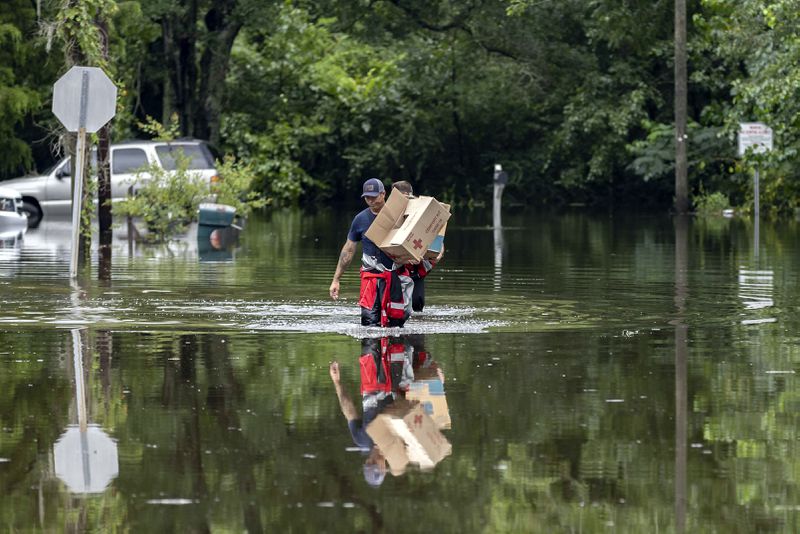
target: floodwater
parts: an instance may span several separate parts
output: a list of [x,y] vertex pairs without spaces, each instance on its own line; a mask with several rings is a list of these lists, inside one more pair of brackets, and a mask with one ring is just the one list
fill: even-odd
[[[237,242],[217,251],[193,235],[167,246],[142,246],[115,238],[110,280],[98,280],[98,255],[74,285],[69,282],[69,223],[50,220],[21,237],[0,238],[0,531],[295,532],[800,532],[798,441],[800,342],[800,225],[793,221],[761,225],[757,236],[748,219],[675,220],[669,216],[505,213],[501,232],[487,227],[491,213],[457,212],[448,227],[446,259],[427,278],[427,307],[403,329],[360,328],[356,306],[358,279],[354,269],[343,279],[343,300],[331,303],[326,293],[351,214],[346,209],[314,212],[278,211],[251,218]],[[388,355],[390,378],[403,377],[412,392],[422,385],[432,430],[402,453],[417,463],[387,465],[385,473],[355,437],[363,426],[360,368],[375,355]],[[399,420],[379,419],[403,442]],[[339,396],[328,366],[336,360],[340,375]],[[393,409],[413,410],[398,399],[381,417]]]

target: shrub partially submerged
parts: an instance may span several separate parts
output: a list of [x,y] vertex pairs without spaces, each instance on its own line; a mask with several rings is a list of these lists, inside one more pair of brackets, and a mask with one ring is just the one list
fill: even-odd
[[185,231],[189,223],[196,220],[199,204],[204,201],[221,203],[233,206],[242,218],[254,209],[265,205],[269,202],[260,193],[250,190],[253,178],[248,166],[239,163],[229,156],[222,162],[217,162],[220,180],[212,184],[189,169],[190,159],[177,150],[175,170],[169,171],[154,163],[144,167],[137,172],[133,187],[135,194],[115,204],[113,210],[115,216],[140,218],[148,228],[147,239],[153,242],[164,242]]
[[266,198],[258,191],[253,190],[255,176],[251,167],[237,160],[232,156],[226,156],[221,162],[217,160],[217,168],[221,179],[215,183],[211,184],[211,192],[217,203],[226,204],[234,207],[239,216],[246,217],[251,211],[268,205],[271,200]]
[[727,196],[720,192],[715,192],[713,193],[703,193],[693,198],[696,213],[701,216],[722,215],[722,211],[730,207],[730,203]]

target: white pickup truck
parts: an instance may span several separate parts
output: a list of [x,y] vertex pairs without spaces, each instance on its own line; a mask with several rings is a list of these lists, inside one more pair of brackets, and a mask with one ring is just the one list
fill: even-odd
[[[189,170],[210,183],[217,180],[218,176],[213,155],[207,144],[203,141],[187,139],[168,142],[160,141],[128,141],[111,145],[110,150],[111,182],[111,196],[113,201],[125,198],[138,175],[143,175],[142,169],[151,164],[156,164],[168,171],[175,170],[177,153],[182,152],[189,160]],[[72,185],[70,159],[65,157],[42,175],[22,177],[0,182],[0,185],[12,187],[22,195],[23,203],[23,211],[28,215],[28,226],[35,227],[45,215],[66,215],[71,213],[71,197]],[[96,168],[96,153],[92,152],[90,167]]]

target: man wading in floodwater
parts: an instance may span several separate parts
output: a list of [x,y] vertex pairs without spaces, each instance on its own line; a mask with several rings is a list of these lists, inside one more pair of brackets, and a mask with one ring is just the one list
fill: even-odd
[[365,326],[403,326],[410,314],[410,303],[413,284],[404,267],[396,264],[370,240],[364,235],[384,205],[386,192],[383,183],[374,177],[364,182],[362,196],[368,207],[354,217],[345,243],[341,250],[337,266],[329,291],[331,297],[335,300],[339,298],[340,282],[341,277],[351,262],[356,250],[358,241],[362,241],[362,255],[361,280],[359,304],[361,308],[361,324]]

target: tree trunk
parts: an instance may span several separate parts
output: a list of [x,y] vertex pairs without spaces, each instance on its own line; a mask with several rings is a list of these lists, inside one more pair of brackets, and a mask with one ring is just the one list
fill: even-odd
[[164,42],[165,58],[170,71],[172,90],[174,97],[174,105],[179,117],[181,134],[185,136],[193,136],[197,110],[196,90],[198,79],[198,71],[196,61],[197,25],[197,0],[189,0],[186,4],[186,11],[179,15],[167,16],[162,21],[162,34]]
[[166,125],[175,109],[176,95],[177,89],[173,66],[173,47],[171,24],[168,19],[161,20],[163,48],[163,64],[167,66],[163,74],[162,85],[162,116],[160,120],[162,124]]
[[112,244],[113,235],[112,228],[111,195],[110,150],[110,124],[106,124],[98,132],[97,163],[98,191],[97,189],[98,209],[99,256],[98,277],[101,280],[111,280]]
[[165,86],[163,123],[168,122],[170,109],[174,109],[179,117],[181,134],[209,140],[214,145],[219,145],[221,116],[225,93],[225,82],[229,67],[230,54],[235,40],[243,24],[241,17],[234,14],[238,6],[237,0],[212,0],[203,17],[207,32],[202,37],[202,54],[198,60],[198,17],[200,13],[197,0],[183,0],[180,4],[182,8],[179,14],[167,15],[161,20],[165,62],[169,69],[168,82]]
[[687,152],[688,135],[686,135],[687,115],[687,94],[686,9],[686,0],[675,0],[675,90],[675,104],[676,155],[675,178],[675,208],[677,213],[685,213],[689,210],[687,176],[688,171]]
[[[111,128],[110,123],[103,126],[98,132],[97,165],[97,172],[98,186],[97,190],[98,210],[99,248],[100,267],[98,271],[100,279],[110,279],[110,273],[112,236],[111,193],[110,154],[110,132]],[[100,17],[96,21],[102,41],[101,46],[101,53],[104,60],[108,61],[108,34],[107,21]]]
[[232,13],[236,6],[236,2],[229,2],[222,0],[215,0],[206,15],[205,21],[209,34],[205,49],[200,60],[201,74],[199,93],[199,100],[202,104],[202,112],[196,116],[195,131],[198,137],[209,140],[213,146],[218,146],[220,141],[221,115],[222,107],[225,94],[225,83],[228,71],[231,52],[235,40],[242,26],[241,22],[233,18]]

